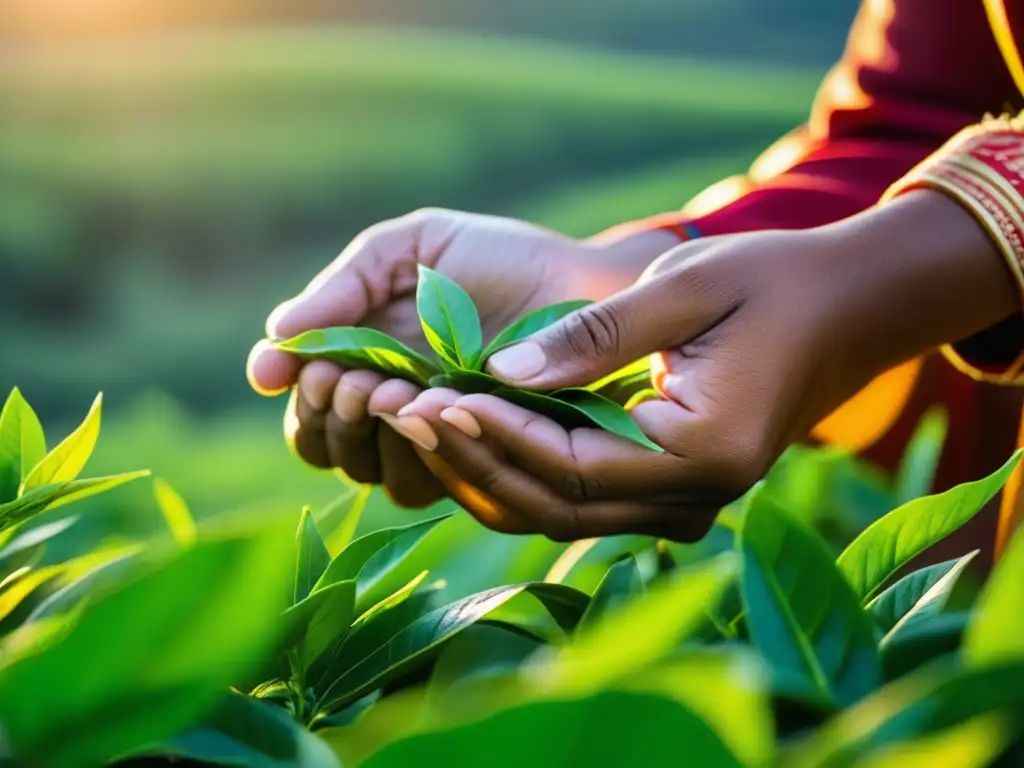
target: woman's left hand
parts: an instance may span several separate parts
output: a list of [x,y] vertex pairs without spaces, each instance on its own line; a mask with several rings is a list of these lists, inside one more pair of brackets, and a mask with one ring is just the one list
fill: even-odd
[[655,385],[663,399],[638,404],[631,412],[643,432],[666,450],[661,454],[597,429],[565,429],[549,419],[492,396],[429,389],[399,413],[399,425],[416,423],[419,455],[463,505],[486,526],[502,531],[543,534],[559,542],[629,532],[692,542],[706,533],[719,509],[756,483],[788,445],[805,437],[814,425],[884,370],[938,346],[991,326],[1014,311],[1018,302],[1011,277],[997,252],[970,216],[937,193],[920,192],[839,224],[807,232],[768,232],[727,237],[691,257],[697,242],[666,253],[633,287],[593,305],[491,359],[490,373],[509,383],[536,390],[585,385],[651,353]]

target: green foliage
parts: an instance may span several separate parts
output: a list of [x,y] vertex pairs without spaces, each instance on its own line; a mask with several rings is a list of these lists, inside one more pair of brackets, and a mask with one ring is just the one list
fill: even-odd
[[[423,385],[450,386],[467,393],[486,392],[546,415],[568,427],[585,426],[600,428],[657,452],[664,450],[645,435],[621,405],[590,389],[567,388],[545,394],[512,388],[497,381],[482,371],[487,356],[495,351],[542,329],[584,306],[587,302],[568,302],[540,309],[522,317],[500,332],[485,352],[479,317],[472,300],[458,284],[422,264],[418,268],[417,309],[426,340],[437,355],[436,363],[426,360],[397,341],[380,332],[357,328],[336,328],[308,332],[293,339],[275,342],[279,349],[297,354],[304,359],[323,358],[378,371]],[[639,367],[631,366],[598,383],[607,390],[634,385],[642,376],[649,385],[646,362]],[[373,349],[358,349],[355,345],[361,340],[373,345]]]

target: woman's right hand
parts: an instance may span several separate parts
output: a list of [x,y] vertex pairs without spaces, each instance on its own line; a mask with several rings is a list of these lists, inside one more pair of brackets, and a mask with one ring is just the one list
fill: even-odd
[[[655,258],[678,243],[673,235],[657,231],[627,235],[607,242],[579,241],[522,221],[429,208],[373,226],[359,235],[302,293],[277,307],[267,321],[267,336],[281,339],[312,329],[346,325],[374,326],[413,347],[426,347],[415,306],[418,264],[427,265],[453,279],[467,291],[478,307],[486,340],[527,311],[558,302],[581,298],[600,300],[632,283]],[[303,460],[317,467],[340,469],[357,482],[382,484],[392,499],[404,507],[424,507],[446,495],[441,482],[421,463],[410,442],[393,429],[398,410],[415,399],[421,390],[411,383],[366,370],[346,370],[326,360],[305,363],[262,342],[253,349],[248,362],[248,376],[255,390],[271,396],[292,389],[285,425],[286,440]],[[434,434],[414,416],[401,419],[401,431],[429,443]]]

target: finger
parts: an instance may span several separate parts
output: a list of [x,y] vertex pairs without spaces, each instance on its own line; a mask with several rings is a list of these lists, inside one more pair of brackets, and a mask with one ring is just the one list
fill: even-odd
[[362,483],[379,483],[381,479],[381,458],[378,448],[378,434],[380,421],[370,416],[368,409],[370,399],[374,391],[386,382],[386,377],[378,373],[365,370],[352,370],[343,372],[333,392],[331,413],[327,416],[326,433],[326,444],[333,465],[344,471],[352,480]]
[[343,325],[356,325],[371,311],[385,306],[394,296],[414,290],[417,278],[416,267],[418,262],[432,263],[446,244],[445,235],[449,218],[443,212],[423,211],[380,223],[357,236],[333,263],[321,272],[300,295],[282,304],[271,313],[267,323],[267,333],[270,338],[286,338],[311,329]]
[[298,388],[293,388],[284,420],[285,439],[291,450],[305,462],[315,467],[325,469],[332,466],[325,439],[325,414],[317,411],[305,400]]
[[304,365],[299,375],[297,385],[303,400],[322,420],[326,415],[332,400],[334,390],[342,376],[343,370],[337,364],[324,360],[314,360]]
[[262,340],[255,345],[249,355],[246,367],[247,379],[254,390],[261,395],[274,396],[282,393],[296,383],[302,363],[296,357],[276,349],[268,341]]
[[424,508],[445,497],[446,493],[443,484],[421,461],[410,441],[386,425],[382,425],[379,431],[377,451],[380,455],[381,471],[381,483],[385,492],[392,502],[402,507],[413,509]]
[[600,429],[566,429],[550,419],[496,397],[487,395],[468,395],[459,399],[454,407],[441,414],[441,418],[457,427],[470,436],[484,434],[498,442],[512,463],[540,479],[567,499],[578,501],[589,499],[631,499],[641,495],[680,490],[695,482],[695,466],[670,453],[657,453]]
[[644,356],[677,346],[703,333],[733,311],[736,305],[733,289],[722,281],[709,278],[706,271],[685,265],[657,279],[637,284],[605,300],[588,305],[519,344],[498,352],[488,360],[488,370],[499,379],[517,386],[534,389],[550,389],[586,385],[614,372]]

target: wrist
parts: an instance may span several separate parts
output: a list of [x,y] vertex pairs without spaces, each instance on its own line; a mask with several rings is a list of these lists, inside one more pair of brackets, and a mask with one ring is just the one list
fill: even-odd
[[953,200],[934,190],[915,190],[851,218],[817,230],[838,262],[835,266],[839,293],[849,293],[854,299],[856,341],[880,352],[880,365],[885,368],[992,327],[1021,308],[1013,274],[994,243],[974,217]]
[[587,251],[587,262],[596,272],[602,282],[610,287],[601,298],[626,288],[636,282],[650,265],[667,252],[680,246],[684,241],[674,233],[663,229],[650,229],[620,233],[606,233],[582,242]]

